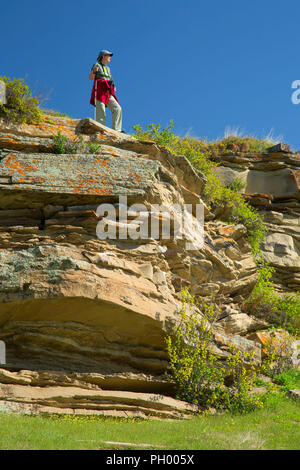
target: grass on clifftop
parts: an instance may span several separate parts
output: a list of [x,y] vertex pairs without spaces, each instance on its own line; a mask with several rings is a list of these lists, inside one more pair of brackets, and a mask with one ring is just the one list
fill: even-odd
[[41,108],[42,113],[49,116],[60,117],[73,118],[66,113],[65,113],[55,110],[43,108]]
[[[299,450],[300,434],[300,407],[295,401],[279,396],[270,397],[268,405],[263,409],[244,415],[221,414],[217,415],[201,415],[190,420],[176,421],[148,421],[133,419],[122,419],[76,416],[49,417],[8,414],[0,414],[0,450],[13,449],[17,450],[74,449],[140,449],[218,450]],[[130,445],[108,444],[103,441],[128,443]],[[148,444],[152,447],[144,447],[138,444]]]
[[170,120],[170,124],[162,129],[160,123],[156,124],[152,123],[144,129],[139,125],[132,126],[135,131],[135,137],[145,140],[152,140],[161,145],[165,146],[174,152],[178,148],[185,147],[185,156],[187,151],[192,159],[196,155],[201,155],[207,158],[215,157],[221,155],[232,155],[238,152],[247,153],[260,153],[265,152],[267,148],[278,142],[269,135],[265,139],[261,139],[251,136],[227,135],[223,138],[208,142],[206,138],[201,139],[190,136],[180,137],[174,135],[172,130],[174,126],[173,120]]

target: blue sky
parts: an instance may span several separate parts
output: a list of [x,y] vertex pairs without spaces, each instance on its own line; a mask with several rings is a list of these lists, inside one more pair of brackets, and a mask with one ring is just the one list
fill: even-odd
[[[295,149],[300,149],[300,104],[292,104],[292,81],[300,80],[299,21],[300,5],[298,0],[279,2],[268,0],[213,0],[209,2],[200,0],[115,0],[111,2],[66,0],[43,2],[35,0],[3,2],[0,11],[0,42],[1,48],[0,75],[24,78],[33,90],[49,97],[46,107],[64,112],[76,118],[93,117],[93,108],[89,103],[92,82],[88,80],[89,71],[101,49],[111,50],[114,54],[110,66],[117,88],[117,95],[123,110],[123,127],[129,134],[132,124],[145,125],[160,122],[164,127],[173,118],[175,134],[182,135],[188,134],[213,140],[223,136],[227,127],[262,138],[271,131],[275,137],[280,136]],[[109,111],[108,126],[111,121]]]

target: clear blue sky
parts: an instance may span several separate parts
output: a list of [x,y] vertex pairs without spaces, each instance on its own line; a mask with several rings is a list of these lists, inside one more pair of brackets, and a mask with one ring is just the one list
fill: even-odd
[[204,0],[116,0],[105,2],[92,0],[86,1],[52,0],[45,2],[35,0],[2,2],[0,10],[0,44],[1,50],[0,75],[24,78],[31,88],[46,95],[51,92],[46,107],[64,112],[76,118],[93,117],[93,108],[89,103],[92,82],[88,80],[90,69],[101,49],[111,50],[114,54],[110,66],[117,88],[117,95],[124,111],[123,129],[132,133],[131,125],[139,123],[144,126],[153,122],[167,125],[172,118],[175,123],[175,134],[182,135],[188,134],[212,140],[223,136],[226,127],[237,128],[244,133],[264,137],[272,128],[274,136],[280,136],[294,148],[300,149],[300,106],[292,103],[292,81],[300,79],[299,19],[300,7],[299,0],[274,1],[270,0]]

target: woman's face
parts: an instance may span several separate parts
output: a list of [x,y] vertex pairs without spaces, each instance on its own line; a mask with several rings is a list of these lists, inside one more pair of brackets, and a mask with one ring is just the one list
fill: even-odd
[[111,58],[111,56],[109,55],[104,55],[101,60],[104,65],[105,65],[110,62]]

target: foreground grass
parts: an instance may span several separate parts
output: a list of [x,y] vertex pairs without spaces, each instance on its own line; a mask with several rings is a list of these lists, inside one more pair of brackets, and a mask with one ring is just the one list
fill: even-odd
[[[153,449],[219,450],[223,449],[234,450],[262,450],[267,449],[274,450],[284,449],[297,450],[300,446],[300,403],[283,397],[279,398],[270,398],[264,409],[244,415],[202,415],[187,421],[150,421],[89,417],[50,417],[0,414],[0,450],[15,449],[19,450],[38,449],[65,449],[69,450],[82,449],[143,449],[139,444],[151,444]],[[133,443],[129,446],[105,444],[104,441]]]

